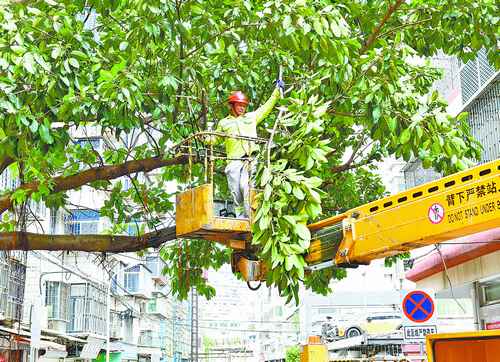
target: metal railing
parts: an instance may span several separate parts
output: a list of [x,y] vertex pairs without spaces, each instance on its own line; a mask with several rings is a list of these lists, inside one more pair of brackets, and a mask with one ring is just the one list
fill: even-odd
[[0,254],[0,314],[3,314],[3,319],[13,321],[19,321],[22,319],[24,296],[26,273],[26,265],[25,258],[14,258],[10,253],[2,252]]

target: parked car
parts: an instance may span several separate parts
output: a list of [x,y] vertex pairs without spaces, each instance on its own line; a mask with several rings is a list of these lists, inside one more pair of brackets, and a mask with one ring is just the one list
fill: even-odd
[[321,331],[322,340],[327,343],[329,343],[342,338],[351,338],[365,334],[372,335],[377,335],[394,333],[401,329],[402,318],[400,314],[376,314],[368,316],[364,319],[356,322],[350,321],[337,322],[330,319],[322,322]]
[[400,329],[402,321],[401,315],[397,314],[377,314],[368,316],[363,320],[357,323],[348,324],[339,327],[339,333],[341,337],[348,338],[355,337],[363,334],[376,335],[393,333]]

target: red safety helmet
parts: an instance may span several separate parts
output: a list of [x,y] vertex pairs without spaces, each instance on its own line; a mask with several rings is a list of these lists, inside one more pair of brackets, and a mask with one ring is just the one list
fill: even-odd
[[246,105],[248,105],[249,102],[247,97],[243,92],[239,91],[233,91],[228,98],[228,103],[232,104],[233,103],[242,103]]

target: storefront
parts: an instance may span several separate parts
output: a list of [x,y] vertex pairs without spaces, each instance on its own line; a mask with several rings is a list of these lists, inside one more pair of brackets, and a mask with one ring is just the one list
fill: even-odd
[[27,362],[29,357],[29,353],[30,345],[29,338],[30,334],[24,331],[13,328],[9,328],[4,326],[0,326],[0,362]]
[[494,329],[500,329],[500,276],[499,276],[481,281],[477,284],[477,292],[479,308],[478,318],[481,329],[493,330]]
[[[449,331],[489,329],[500,329],[500,227],[484,232],[453,240],[439,247],[439,253],[437,250],[430,253],[416,262],[411,270],[406,273],[406,278],[416,283],[418,288],[436,291],[436,304],[441,309],[440,322],[443,332]],[[443,318],[443,314],[449,318]]]

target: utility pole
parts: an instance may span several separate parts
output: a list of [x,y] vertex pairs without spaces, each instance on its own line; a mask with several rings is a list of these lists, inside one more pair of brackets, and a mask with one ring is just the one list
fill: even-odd
[[198,294],[195,287],[191,288],[191,353],[190,357],[192,362],[199,362],[199,315]]

